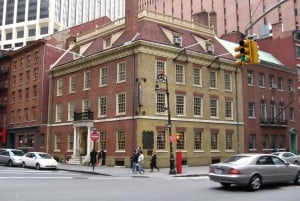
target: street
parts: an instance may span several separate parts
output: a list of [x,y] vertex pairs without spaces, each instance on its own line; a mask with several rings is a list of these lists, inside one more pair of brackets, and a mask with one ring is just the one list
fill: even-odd
[[41,170],[18,168],[11,168],[4,166],[0,166],[0,190],[1,201],[51,201],[55,200],[60,201],[83,201],[102,200],[108,201],[125,200],[141,200],[145,201],[164,200],[180,201],[185,200],[189,201],[210,200],[216,201],[220,200],[225,201],[242,201],[265,200],[280,201],[284,200],[293,201],[298,201],[300,187],[288,184],[267,186],[261,190],[256,192],[248,192],[243,188],[237,187],[233,187],[229,190],[225,190],[217,183],[212,182],[206,176],[196,177],[173,177],[169,175],[158,177],[151,177],[147,172],[143,175],[132,175],[116,177],[117,176],[106,176],[57,170]]

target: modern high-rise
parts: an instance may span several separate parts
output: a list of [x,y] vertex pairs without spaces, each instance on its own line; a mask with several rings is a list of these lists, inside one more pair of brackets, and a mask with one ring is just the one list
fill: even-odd
[[0,49],[13,49],[25,46],[31,42],[41,38],[45,36],[67,28],[87,22],[103,16],[106,16],[113,20],[124,16],[124,4],[125,0],[48,0],[0,0]]
[[[161,13],[186,20],[194,20],[206,25],[211,26],[214,28],[218,36],[230,33],[234,31],[238,31],[244,33],[248,26],[255,21],[267,11],[274,7],[273,10],[259,20],[248,33],[251,34],[256,34],[260,37],[266,37],[270,35],[272,31],[272,24],[282,23],[282,27],[284,31],[292,31],[299,28],[300,16],[299,17],[300,5],[300,0],[218,0],[154,0],[156,1],[141,0],[148,9],[154,10],[158,13]],[[275,5],[280,4],[279,7]]]

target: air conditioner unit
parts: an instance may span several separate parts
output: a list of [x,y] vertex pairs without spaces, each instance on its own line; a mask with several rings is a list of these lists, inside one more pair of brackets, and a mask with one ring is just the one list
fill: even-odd
[[183,39],[179,38],[175,37],[177,38],[173,38],[173,43],[176,45],[181,45],[182,40]]
[[212,53],[214,53],[214,46],[212,45],[207,45],[206,48],[207,52]]
[[271,86],[271,89],[276,89],[277,88],[276,84],[271,84],[270,88]]
[[289,90],[292,94],[294,92],[294,88],[293,87],[289,87]]

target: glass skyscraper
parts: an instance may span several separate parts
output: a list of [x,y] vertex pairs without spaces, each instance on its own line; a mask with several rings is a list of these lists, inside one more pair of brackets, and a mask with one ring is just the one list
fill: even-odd
[[70,27],[90,21],[103,16],[106,16],[113,20],[124,16],[125,6],[125,0],[0,0],[0,49],[15,49],[26,45],[32,41],[42,38],[42,37]]

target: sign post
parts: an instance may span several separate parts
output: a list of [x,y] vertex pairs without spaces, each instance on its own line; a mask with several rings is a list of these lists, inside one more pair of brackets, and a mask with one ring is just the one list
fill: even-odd
[[90,155],[92,156],[90,156],[91,158],[91,162],[93,167],[93,171],[94,171],[95,163],[96,165],[97,156],[97,152],[95,150],[95,142],[99,140],[99,132],[97,130],[93,130],[90,137],[91,139],[94,143],[93,143],[94,145],[93,150]]

